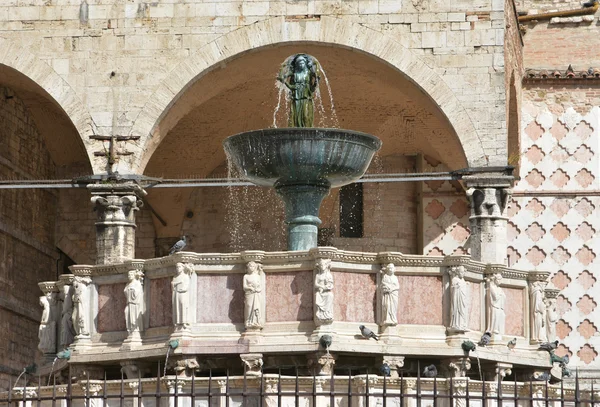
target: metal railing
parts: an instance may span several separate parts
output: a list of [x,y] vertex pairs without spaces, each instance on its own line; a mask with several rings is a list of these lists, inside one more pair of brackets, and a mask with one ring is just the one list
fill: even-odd
[[48,387],[40,376],[36,384],[23,387],[13,387],[0,394],[0,405],[19,407],[210,407],[264,406],[341,407],[347,406],[452,407],[480,406],[485,407],[523,406],[539,407],[600,406],[600,389],[595,378],[583,378],[576,374],[574,378],[559,383],[551,384],[546,381],[517,381],[515,374],[514,380],[480,381],[465,377],[445,378],[430,378],[405,376],[402,371],[398,377],[387,377],[370,374],[342,374],[338,371],[330,376],[304,376],[299,374],[265,373],[254,374],[246,373],[242,376],[214,375],[212,370],[202,372],[203,376],[161,376],[159,367],[159,377],[127,379],[122,375],[120,379],[107,379],[95,380],[85,376],[74,382],[69,371],[66,383],[58,384],[55,376]]

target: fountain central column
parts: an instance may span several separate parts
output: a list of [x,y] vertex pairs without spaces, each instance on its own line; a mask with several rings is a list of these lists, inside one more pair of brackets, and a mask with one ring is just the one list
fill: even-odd
[[277,192],[282,198],[285,204],[286,218],[286,222],[288,230],[288,251],[308,250],[317,247],[318,226],[322,223],[318,216],[320,206],[324,198],[329,192],[330,187],[323,185],[280,185],[275,187]]

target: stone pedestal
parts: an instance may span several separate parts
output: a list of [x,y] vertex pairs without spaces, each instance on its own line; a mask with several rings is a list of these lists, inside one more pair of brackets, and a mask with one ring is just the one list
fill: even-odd
[[110,184],[89,184],[88,188],[92,195],[91,200],[97,213],[96,232],[96,263],[101,265],[122,262],[135,257],[135,213],[142,205],[141,198],[147,193],[135,183],[112,183]]
[[506,264],[507,240],[507,223],[506,210],[511,194],[510,187],[513,181],[512,170],[505,169],[501,171],[467,176],[463,178],[468,186],[467,195],[471,204],[470,227],[471,231],[470,242],[471,255],[473,259],[485,263]]

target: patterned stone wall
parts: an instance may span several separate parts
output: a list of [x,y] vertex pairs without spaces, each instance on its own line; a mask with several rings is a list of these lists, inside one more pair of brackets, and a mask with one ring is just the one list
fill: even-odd
[[[467,240],[470,234],[469,223],[470,207],[464,191],[459,183],[448,181],[429,181],[422,183],[421,202],[420,200],[422,219],[422,236],[421,240],[422,254],[437,256],[457,254],[468,254]],[[432,158],[426,157],[421,162],[422,172],[439,172],[448,171],[448,167]]]
[[559,86],[539,84],[528,87],[524,94],[525,103],[522,110],[520,179],[515,186],[513,199],[509,207],[508,250],[509,264],[521,269],[536,269],[552,271],[551,284],[561,290],[557,301],[560,318],[556,332],[561,342],[558,354],[570,354],[572,362],[582,367],[595,368],[600,366],[598,355],[600,348],[600,310],[596,307],[600,297],[597,281],[600,247],[600,215],[598,141],[600,133],[600,113],[597,87],[571,85]]

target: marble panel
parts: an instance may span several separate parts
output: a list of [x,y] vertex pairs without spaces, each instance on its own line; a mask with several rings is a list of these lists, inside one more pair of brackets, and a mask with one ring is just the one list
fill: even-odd
[[334,284],[334,321],[376,323],[376,274],[365,274],[342,272],[333,272]]
[[171,278],[165,277],[167,278],[151,279],[149,285],[150,295],[150,300],[149,327],[172,326],[172,309]]
[[120,284],[98,285],[98,317],[97,322],[98,332],[126,331],[126,326],[124,312],[126,304],[126,299],[124,293],[125,283],[118,283]]
[[469,289],[470,294],[469,317],[469,322],[468,326],[470,330],[481,331],[482,329],[481,319],[482,315],[482,310],[485,305],[482,301],[481,288],[481,284],[474,282],[467,282]]
[[244,303],[243,280],[243,274],[231,274],[227,275],[217,274],[199,274],[197,277],[197,316],[196,321],[199,323],[244,323]]
[[516,288],[504,288],[503,289],[506,295],[506,303],[505,310],[506,316],[505,329],[506,335],[524,336],[524,302],[525,290]]
[[399,276],[400,287],[399,294],[399,301],[398,320],[399,324],[434,325],[443,325],[443,310],[442,302],[443,292],[442,277],[432,276]]
[[305,321],[311,321],[313,317],[313,270],[305,271],[285,273],[270,273],[266,275],[266,322]]

